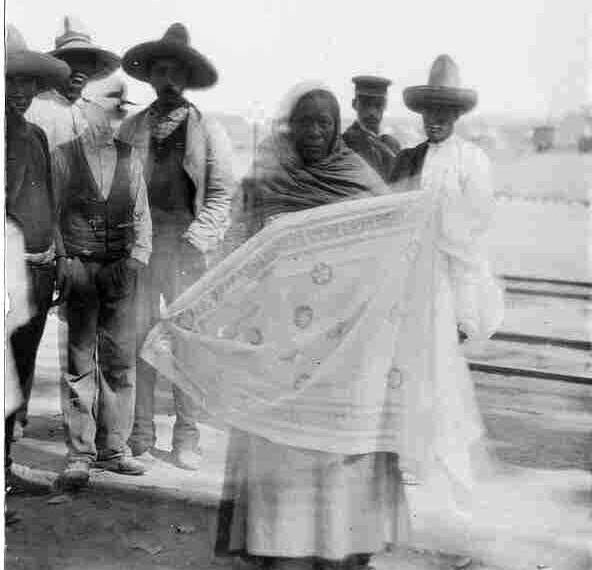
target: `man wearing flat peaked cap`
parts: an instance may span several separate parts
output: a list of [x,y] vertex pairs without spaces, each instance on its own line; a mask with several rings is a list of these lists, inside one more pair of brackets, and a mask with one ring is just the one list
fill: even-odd
[[380,134],[380,128],[383,115],[387,102],[387,90],[391,83],[388,79],[372,76],[357,76],[352,79],[355,86],[355,97],[351,103],[357,114],[357,120],[343,133],[343,138],[348,146],[368,162],[381,176],[385,180],[389,179],[396,154],[400,151],[400,145],[396,139],[387,134]]

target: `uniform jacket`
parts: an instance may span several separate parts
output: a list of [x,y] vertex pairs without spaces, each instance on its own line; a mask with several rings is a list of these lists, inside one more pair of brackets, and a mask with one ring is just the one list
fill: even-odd
[[389,183],[410,184],[414,184],[414,180],[420,175],[429,146],[428,142],[424,141],[415,147],[403,149],[397,156],[388,180]]
[[[213,120],[205,117],[191,104],[187,120],[187,131],[183,166],[187,174],[195,186],[194,218],[183,235],[192,245],[204,253],[214,250],[222,241],[226,230],[230,223],[230,205],[236,187],[232,172],[232,153],[229,139],[221,127]],[[149,123],[149,108],[123,121],[118,137],[136,149],[144,165],[145,174],[152,171],[148,164],[151,135]]]
[[[385,181],[389,180],[396,156],[396,151],[392,148],[399,144],[394,138],[387,135],[380,136],[373,133],[364,128],[356,121],[343,133],[343,138],[349,148],[358,154],[371,166],[376,170]],[[381,137],[388,137],[386,140]]]

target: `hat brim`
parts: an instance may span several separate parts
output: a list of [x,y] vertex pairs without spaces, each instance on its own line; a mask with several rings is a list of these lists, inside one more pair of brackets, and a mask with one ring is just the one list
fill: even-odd
[[96,80],[108,76],[121,66],[121,60],[115,53],[85,44],[80,45],[65,47],[54,50],[50,54],[68,63],[69,58],[76,58],[77,61],[81,56],[88,60],[89,74],[89,80]]
[[188,76],[187,89],[201,89],[213,86],[218,81],[218,74],[212,63],[203,55],[193,48],[160,40],[142,43],[128,50],[122,58],[122,67],[127,74],[140,81],[149,82],[149,73],[150,63],[156,58],[164,57],[177,59],[183,63],[188,70]]
[[387,91],[379,91],[379,92],[368,89],[362,89],[355,89],[355,95],[360,96],[372,98],[376,98],[385,99],[389,96]]
[[453,108],[461,113],[465,113],[471,110],[476,106],[478,99],[477,92],[471,89],[449,87],[433,86],[415,86],[404,89],[403,93],[403,97],[405,105],[414,112],[420,113],[428,109],[439,107]]
[[71,71],[68,65],[63,61],[50,55],[27,50],[19,52],[9,53],[6,58],[5,75],[10,76],[18,75],[36,78],[40,81],[40,90],[50,89],[61,86],[69,78]]

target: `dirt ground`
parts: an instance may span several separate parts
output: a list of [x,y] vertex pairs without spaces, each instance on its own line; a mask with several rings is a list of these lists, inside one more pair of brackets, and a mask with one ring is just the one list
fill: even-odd
[[[216,523],[216,509],[185,501],[94,490],[91,488],[75,495],[54,494],[40,497],[12,497],[8,502],[8,507],[17,510],[22,518],[18,523],[7,527],[5,566],[6,570],[179,570],[183,569],[204,570],[247,570],[253,567],[245,563],[227,558],[218,558],[213,555]],[[452,569],[458,558],[450,554],[412,549],[401,549],[376,561],[376,570],[439,570]],[[493,567],[474,563],[471,570],[497,570]]]
[[230,567],[229,560],[213,561],[213,546],[215,523],[215,510],[181,501],[114,492],[96,491],[91,488],[75,495],[53,495],[37,497],[13,496],[8,501],[8,508],[16,509],[23,520],[6,529],[7,551],[4,568],[12,570],[136,570],[208,569]]

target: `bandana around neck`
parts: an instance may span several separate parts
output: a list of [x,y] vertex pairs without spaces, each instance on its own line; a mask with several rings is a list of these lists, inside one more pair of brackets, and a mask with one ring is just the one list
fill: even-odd
[[165,139],[187,118],[189,110],[189,103],[185,102],[177,108],[163,115],[160,111],[157,106],[152,106],[149,112],[149,119],[150,129],[152,137],[158,141],[161,141]]

